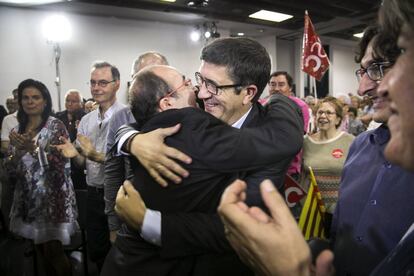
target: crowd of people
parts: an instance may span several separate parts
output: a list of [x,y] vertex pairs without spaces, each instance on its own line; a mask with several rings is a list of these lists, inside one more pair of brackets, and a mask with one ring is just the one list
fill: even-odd
[[[367,28],[360,42],[356,60],[361,66],[355,73],[360,85],[356,95],[341,94],[320,99],[309,96],[302,99],[295,96],[293,78],[285,71],[271,72],[270,56],[261,44],[250,38],[223,38],[214,40],[202,49],[199,70],[190,78],[171,66],[162,54],[152,51],[141,54],[132,64],[132,82],[128,83],[129,102],[126,106],[116,99],[122,78],[116,66],[106,61],[93,62],[90,73],[90,99],[85,100],[79,90],[69,89],[65,96],[65,111],[54,113],[50,93],[42,82],[32,79],[23,80],[7,99],[6,108],[1,108],[1,213],[13,238],[32,240],[46,275],[71,275],[71,263],[64,250],[79,227],[75,190],[87,190],[86,224],[88,256],[102,275],[405,275],[414,269],[412,233],[414,218],[414,208],[410,200],[414,195],[414,127],[411,120],[413,58],[414,6],[412,2],[401,0],[384,0],[377,24]],[[309,187],[311,170],[315,176],[326,211],[323,220],[327,239],[319,242],[329,249],[321,252],[305,241],[298,225],[301,203],[290,209],[286,203],[284,179],[288,175],[306,191]],[[267,86],[270,95],[260,97]]]

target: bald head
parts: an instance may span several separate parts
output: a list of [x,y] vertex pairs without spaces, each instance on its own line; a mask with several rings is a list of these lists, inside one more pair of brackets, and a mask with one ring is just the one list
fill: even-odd
[[184,75],[172,67],[163,65],[148,66],[134,75],[133,81],[129,91],[129,95],[131,110],[138,124],[143,124],[156,113],[173,108],[180,108],[192,106],[196,106],[194,89],[190,82],[185,79]]
[[69,113],[73,113],[82,108],[82,97],[79,91],[75,89],[71,89],[69,90],[68,90],[65,96],[65,107],[68,112]]
[[151,65],[169,65],[167,59],[161,54],[157,52],[151,51],[145,53],[141,55],[136,59],[135,59],[132,67],[131,74],[133,76],[138,72],[144,68]]
[[8,110],[9,114],[14,113],[18,108],[18,103],[17,98],[15,98],[12,96],[11,96],[6,99],[6,106]]

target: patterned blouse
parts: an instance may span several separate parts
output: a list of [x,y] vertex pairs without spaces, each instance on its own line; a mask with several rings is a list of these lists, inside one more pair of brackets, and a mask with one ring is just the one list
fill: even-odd
[[[59,120],[53,117],[49,117],[46,123],[34,139],[37,147],[33,153],[27,152],[18,160],[15,167],[16,185],[14,195],[14,200],[11,213],[11,230],[27,238],[37,239],[36,235],[29,233],[31,231],[39,231],[40,233],[46,229],[58,232],[53,234],[62,237],[62,230],[65,238],[62,242],[66,244],[68,235],[72,234],[76,227],[77,210],[74,190],[70,174],[70,160],[64,157],[51,145],[60,144],[59,138],[62,136],[68,139],[68,133],[63,123]],[[43,241],[47,241],[48,237],[39,237]],[[11,146],[12,153],[16,150]]]

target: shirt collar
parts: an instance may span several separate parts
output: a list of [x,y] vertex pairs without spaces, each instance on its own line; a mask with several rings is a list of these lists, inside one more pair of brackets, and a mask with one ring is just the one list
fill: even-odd
[[382,124],[370,134],[370,142],[373,144],[383,145],[387,143],[389,141],[390,137],[390,132],[388,128],[385,124]]
[[104,113],[103,118],[102,117],[98,106],[98,122],[101,123],[106,121],[110,119],[112,115],[115,111],[115,109],[118,103],[116,100],[112,106]]
[[240,129],[252,109],[252,106],[240,119],[233,124],[232,123],[232,127],[239,129]]

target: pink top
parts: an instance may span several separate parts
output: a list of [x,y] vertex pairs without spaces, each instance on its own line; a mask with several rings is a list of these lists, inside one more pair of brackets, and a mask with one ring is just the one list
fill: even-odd
[[[305,135],[308,131],[310,117],[308,105],[303,101],[301,99],[294,96],[289,96],[289,98],[293,101],[301,108],[303,116],[304,124],[304,133]],[[301,172],[302,150],[294,157],[294,158],[289,167],[287,172],[289,175],[296,174]],[[258,101],[263,105],[267,104],[269,97],[265,97],[267,98],[261,99]]]

